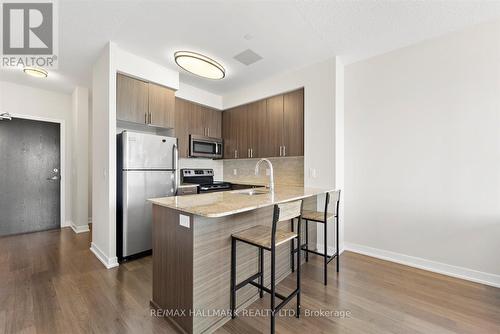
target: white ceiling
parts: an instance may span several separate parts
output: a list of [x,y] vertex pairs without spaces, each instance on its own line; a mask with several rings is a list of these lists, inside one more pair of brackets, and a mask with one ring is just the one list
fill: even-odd
[[[339,54],[346,64],[460,29],[468,26],[500,17],[500,1],[494,1],[252,1],[107,1],[97,0],[91,1],[59,0],[59,70],[51,72],[49,78],[43,80],[31,78],[17,70],[0,70],[0,77],[5,80],[69,92],[78,84],[90,87],[92,65],[108,41],[114,40],[120,47],[170,68],[177,69],[172,58],[174,50],[189,50],[206,54],[224,65],[227,70],[227,77],[220,81],[206,80],[181,72],[181,81],[218,94],[240,88],[277,73],[304,66]],[[248,67],[234,60],[232,56],[250,48],[264,58]]]

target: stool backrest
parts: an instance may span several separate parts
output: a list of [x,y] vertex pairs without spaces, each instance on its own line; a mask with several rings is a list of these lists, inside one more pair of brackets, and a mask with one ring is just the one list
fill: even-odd
[[302,214],[303,200],[298,200],[296,201],[278,204],[274,205],[274,210],[272,228],[272,238],[271,247],[275,248],[275,240],[277,224],[284,221],[288,221],[295,218],[298,218],[298,225],[300,229],[301,218]]
[[339,208],[341,191],[339,188],[339,190],[331,191],[332,192],[327,192],[326,196],[325,207],[325,221],[326,223],[326,219],[329,205],[330,201],[335,203],[335,217],[338,217],[339,213]]
[[287,221],[294,218],[301,216],[302,212],[302,200],[298,200],[298,201],[291,202],[278,204],[275,207],[275,211],[277,206],[278,210],[279,209],[278,213],[277,222]]

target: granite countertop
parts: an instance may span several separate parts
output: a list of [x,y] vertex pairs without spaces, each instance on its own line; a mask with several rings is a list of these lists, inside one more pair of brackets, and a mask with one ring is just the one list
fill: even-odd
[[[148,199],[152,203],[158,205],[177,210],[183,212],[210,218],[222,217],[270,206],[281,203],[305,198],[325,193],[334,189],[327,189],[309,188],[293,186],[276,186],[274,191],[264,194],[252,195],[244,194],[250,189],[208,193],[202,194],[160,198]],[[264,188],[255,188],[259,190]]]

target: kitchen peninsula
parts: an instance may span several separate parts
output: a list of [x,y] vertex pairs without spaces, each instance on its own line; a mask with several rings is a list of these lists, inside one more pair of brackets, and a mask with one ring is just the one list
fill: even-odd
[[[261,188],[183,196],[149,199],[153,204],[153,295],[151,303],[154,308],[163,310],[179,329],[188,333],[198,333],[215,330],[230,319],[229,309],[230,301],[230,258],[231,234],[256,225],[271,225],[272,219],[273,205],[304,198],[304,208],[316,208],[316,196],[332,190],[277,185],[274,191]],[[240,243],[237,249],[237,282],[257,272],[258,268],[258,251],[253,247]],[[278,282],[290,274],[290,246],[282,245],[278,250],[276,261]],[[245,308],[258,298],[258,291],[255,287],[247,286],[239,291],[237,297],[237,309]],[[265,254],[265,285],[270,281],[269,254]],[[289,230],[291,224],[285,223],[278,228]]]

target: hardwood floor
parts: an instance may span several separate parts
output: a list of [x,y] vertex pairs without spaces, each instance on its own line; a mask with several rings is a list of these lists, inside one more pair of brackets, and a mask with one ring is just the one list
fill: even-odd
[[[89,250],[90,233],[75,235],[71,229],[64,229],[0,238],[0,333],[175,333],[175,329],[164,319],[152,317],[149,305],[152,282],[152,257],[140,259],[107,271]],[[334,265],[330,265],[329,284],[326,288],[322,283],[322,263],[312,256],[310,262],[302,266],[302,315],[300,319],[285,315],[278,318],[277,333],[500,333],[500,289],[448,277],[352,253],[346,251],[341,257],[341,272],[337,276]],[[225,324],[217,333],[257,333],[270,331],[268,318],[261,313],[251,317],[241,315]],[[286,294],[295,284],[294,275],[286,278],[277,289]],[[257,312],[268,306],[269,300],[267,296],[252,305],[249,312]],[[304,313],[321,311],[332,312],[326,316]],[[286,310],[293,310],[295,305],[292,300]]]

